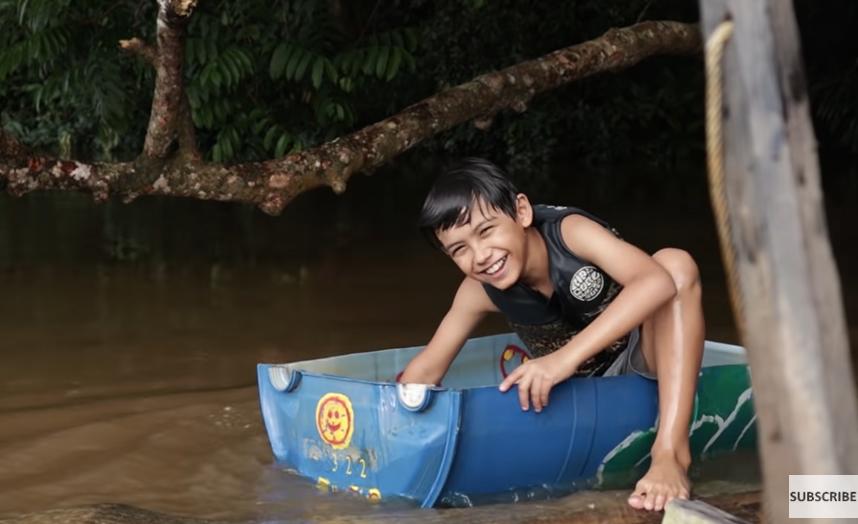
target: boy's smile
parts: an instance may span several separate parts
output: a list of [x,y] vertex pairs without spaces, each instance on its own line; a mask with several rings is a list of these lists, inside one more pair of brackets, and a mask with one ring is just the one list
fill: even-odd
[[484,272],[488,275],[493,277],[498,276],[498,272],[505,268],[505,264],[508,257],[508,255],[503,256],[503,257],[493,264],[487,269]]

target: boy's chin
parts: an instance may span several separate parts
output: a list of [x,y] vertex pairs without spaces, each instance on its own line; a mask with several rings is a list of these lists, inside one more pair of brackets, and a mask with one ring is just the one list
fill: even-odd
[[502,291],[508,289],[512,286],[515,281],[510,279],[504,279],[497,281],[483,281],[484,283]]

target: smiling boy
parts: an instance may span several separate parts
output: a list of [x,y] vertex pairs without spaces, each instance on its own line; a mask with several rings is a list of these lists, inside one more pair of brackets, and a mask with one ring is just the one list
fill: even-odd
[[532,205],[492,163],[473,157],[441,175],[429,192],[421,212],[420,226],[431,242],[448,255],[465,275],[451,306],[426,348],[409,363],[399,380],[406,383],[439,383],[473,329],[488,313],[503,312],[534,357],[515,369],[499,386],[504,393],[516,384],[521,408],[540,412],[549,404],[551,387],[572,376],[604,376],[633,373],[658,381],[659,409],[657,435],[651,451],[652,464],[629,498],[631,507],[660,511],[671,498],[688,498],[690,487],[687,472],[690,462],[688,430],[705,336],[697,265],[684,250],[665,248],[650,256],[622,239],[602,221],[578,209]]

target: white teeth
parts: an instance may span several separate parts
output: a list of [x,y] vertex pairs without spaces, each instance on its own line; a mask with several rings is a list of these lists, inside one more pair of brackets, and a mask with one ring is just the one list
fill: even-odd
[[492,275],[499,271],[500,269],[503,265],[505,261],[506,257],[504,257],[500,259],[494,264],[484,271],[488,274]]

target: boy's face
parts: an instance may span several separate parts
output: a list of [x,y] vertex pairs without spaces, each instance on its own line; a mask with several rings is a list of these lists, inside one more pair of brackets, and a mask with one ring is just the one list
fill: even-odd
[[465,275],[500,289],[505,289],[511,286],[520,278],[525,264],[527,247],[525,229],[532,223],[532,208],[525,195],[519,194],[516,199],[516,217],[511,217],[480,200],[472,205],[469,222],[443,231],[436,231],[437,237],[446,252]]

